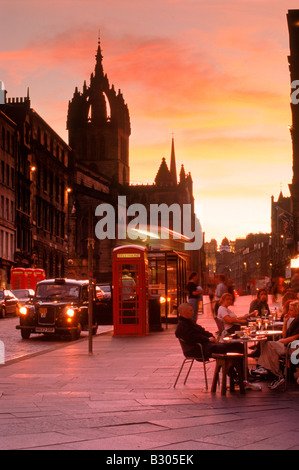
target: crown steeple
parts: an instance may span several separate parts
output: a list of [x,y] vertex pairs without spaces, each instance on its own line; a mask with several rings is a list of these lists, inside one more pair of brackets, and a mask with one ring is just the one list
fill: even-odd
[[82,93],[76,87],[73,99],[69,102],[67,124],[69,132],[69,143],[73,150],[77,161],[84,161],[84,165],[92,170],[107,176],[121,184],[129,184],[129,137],[131,133],[129,111],[121,92],[116,96],[114,85],[110,86],[108,78],[103,69],[103,58],[100,40],[98,38],[98,48],[95,56],[96,62],[94,71],[91,75],[89,87],[85,80]]

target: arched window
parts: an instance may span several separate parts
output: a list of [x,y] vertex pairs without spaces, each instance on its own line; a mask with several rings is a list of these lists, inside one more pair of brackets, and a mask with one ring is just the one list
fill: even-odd
[[106,107],[106,113],[107,121],[110,121],[111,119],[111,108],[109,100],[106,94],[104,92],[103,94],[105,99]]

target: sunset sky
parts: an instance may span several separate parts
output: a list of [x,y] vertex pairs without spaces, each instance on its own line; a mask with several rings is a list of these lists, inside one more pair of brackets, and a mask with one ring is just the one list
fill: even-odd
[[171,139],[174,134],[178,174],[182,163],[192,175],[197,212],[207,241],[215,237],[219,243],[226,236],[232,240],[250,233],[270,232],[270,208],[271,194],[277,199],[281,188],[285,196],[289,195],[288,186],[292,178],[292,156],[291,141],[288,127],[291,123],[290,102],[290,82],[288,66],[289,42],[286,16],[288,9],[299,8],[298,1],[287,0],[150,0],[1,0],[0,25],[0,79],[4,82],[8,97],[25,96],[29,87],[32,106],[67,143],[68,139],[66,128],[67,105],[77,85],[81,91],[85,79],[89,86],[89,78],[94,69],[98,37],[100,31],[104,71],[108,76],[110,84],[121,90],[130,112],[132,132],[130,143],[131,183],[152,183],[164,156],[170,162]]

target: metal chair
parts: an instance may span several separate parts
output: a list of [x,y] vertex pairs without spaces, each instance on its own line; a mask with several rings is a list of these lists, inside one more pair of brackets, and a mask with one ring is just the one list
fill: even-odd
[[175,388],[182,371],[185,365],[185,364],[190,363],[190,365],[184,381],[184,385],[185,385],[189,375],[194,362],[195,361],[204,363],[203,364],[205,380],[206,390],[208,390],[208,384],[206,368],[206,363],[210,362],[210,360],[206,358],[205,358],[202,345],[200,343],[196,343],[196,345],[200,347],[201,353],[201,357],[195,357],[191,356],[188,352],[188,349],[190,352],[190,345],[187,344],[182,338],[178,338],[184,355],[185,357],[182,364],[177,376],[173,387]]
[[288,343],[286,349],[286,351],[283,357],[284,367],[284,375],[285,379],[284,388],[285,392],[287,390],[288,374],[289,370],[291,370],[290,356],[291,356],[292,343]]
[[225,329],[223,320],[215,316],[214,319],[217,326],[218,330],[216,334],[217,334],[217,338],[219,341],[219,337],[220,339],[222,333]]

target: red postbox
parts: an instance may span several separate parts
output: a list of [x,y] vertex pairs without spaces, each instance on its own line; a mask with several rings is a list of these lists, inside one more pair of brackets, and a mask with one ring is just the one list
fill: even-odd
[[28,287],[25,284],[25,269],[23,268],[12,268],[10,272],[11,277],[11,281],[10,281],[12,288],[12,290],[20,289],[24,289]]
[[148,268],[147,249],[136,245],[128,245],[115,248],[113,251],[113,313],[114,335],[146,335],[148,331]]

